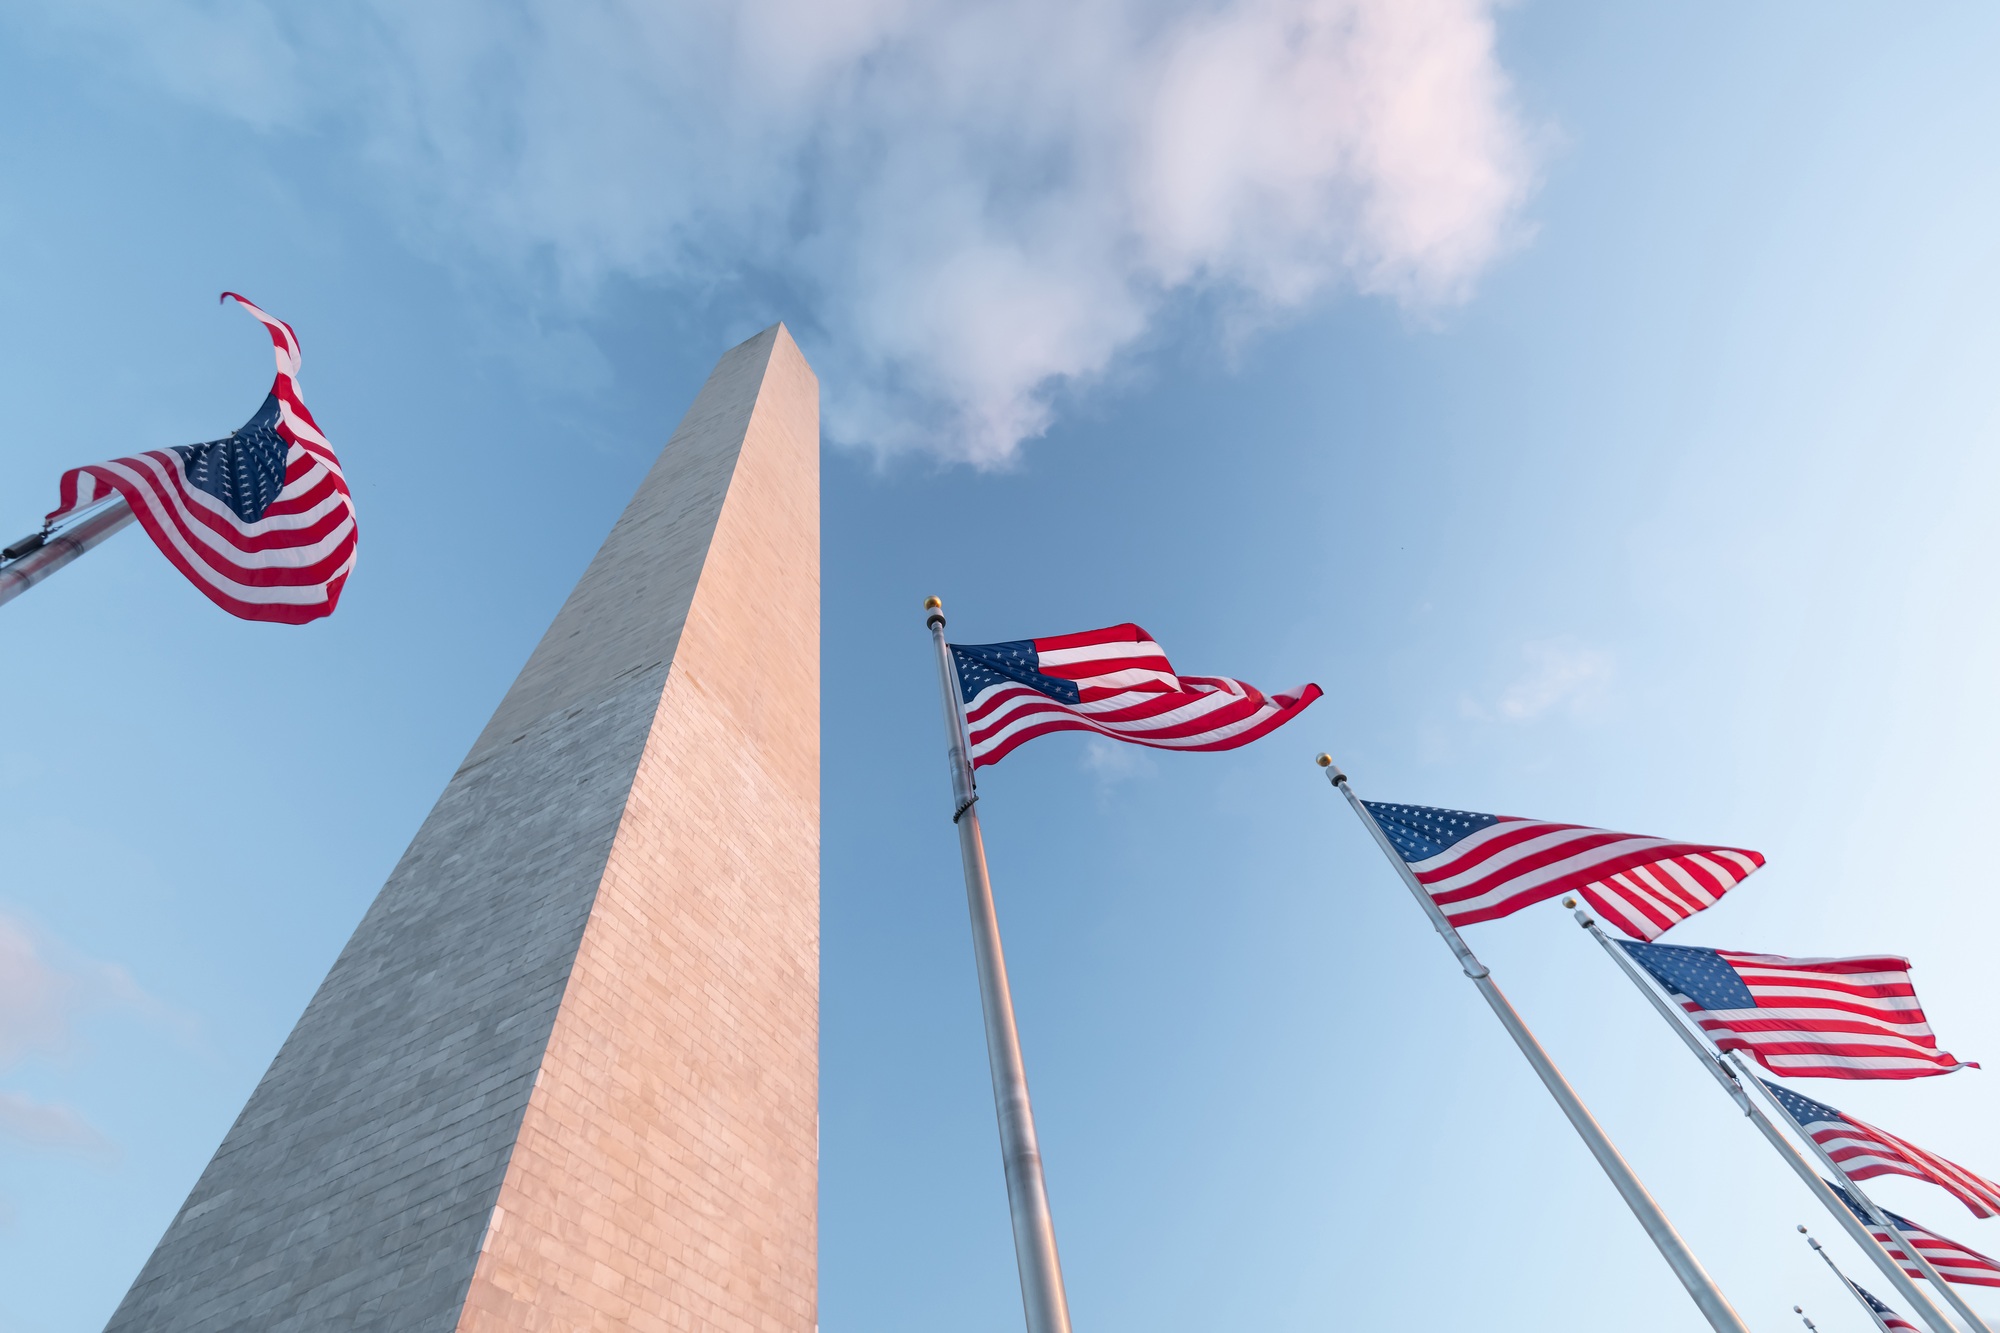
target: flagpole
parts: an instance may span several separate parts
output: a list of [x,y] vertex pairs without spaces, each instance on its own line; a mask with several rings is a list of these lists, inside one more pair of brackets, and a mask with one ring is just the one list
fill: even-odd
[[[1856,1244],[1874,1260],[1883,1273],[1937,1333],[1957,1333],[1956,1328],[1909,1277],[1827,1185],[1802,1154],[1752,1098],[1739,1077],[1709,1043],[1706,1035],[1691,1028],[1673,1003],[1664,996],[1639,967],[1572,898],[1564,898],[1564,905],[1571,908],[1576,922],[1593,937],[1728,1094]],[[1800,1134],[1810,1144],[1810,1135]]]
[[136,516],[123,498],[119,497],[68,526],[58,535],[50,536],[46,530],[17,541],[0,552],[6,562],[0,564],[0,604],[4,604],[79,557],[133,521]]
[[[1939,1291],[1970,1328],[1980,1333],[1993,1333],[1986,1322],[1938,1271],[1929,1259],[1895,1224],[1888,1212],[1875,1203],[1782,1104],[1759,1085],[1766,1099],[1781,1112],[1840,1185],[1882,1227],[1933,1287]],[[1755,1082],[1754,1076],[1743,1070],[1744,1075]]]
[[950,653],[943,632],[946,623],[938,597],[924,603],[937,657],[954,801],[953,819],[959,835],[1006,1182],[1028,1333],[1070,1333],[1070,1320],[1025,1073],[977,810],[973,770]]
[[1817,1240],[1808,1233],[1806,1227],[1799,1225],[1798,1231],[1805,1235],[1809,1246],[1825,1263],[1861,1306],[1881,1333],[1892,1333],[1883,1316],[1864,1300],[1859,1292],[1838,1267]]
[[1397,872],[1439,934],[1547,1088],[1716,1333],[1748,1333],[1747,1328],[1532,1033],[1491,976],[1419,882],[1328,755],[1322,754],[1317,760]]
[[1812,1333],[1817,1333],[1817,1327],[1810,1318],[1804,1314],[1802,1307],[1794,1305],[1794,1313],[1799,1315],[1805,1328],[1812,1331]]

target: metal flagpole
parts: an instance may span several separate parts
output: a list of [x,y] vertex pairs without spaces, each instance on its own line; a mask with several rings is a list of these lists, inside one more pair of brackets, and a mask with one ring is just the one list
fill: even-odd
[[1331,783],[1346,799],[1461,965],[1588,1147],[1716,1333],[1748,1333],[1747,1328],[1529,1029],[1490,975],[1416,878],[1328,755],[1317,756]]
[[59,535],[50,536],[46,530],[17,541],[0,553],[0,604],[6,603],[99,544],[134,520],[134,513],[121,496],[67,526]]
[[1812,1333],[1817,1333],[1817,1327],[1809,1317],[1805,1316],[1802,1307],[1794,1305],[1794,1313],[1799,1315],[1805,1328],[1812,1331]]
[[1706,1035],[1688,1026],[1678,1008],[1651,982],[1643,970],[1569,897],[1563,903],[1572,909],[1577,923],[1593,937],[1705,1067],[1857,1245],[1873,1258],[1880,1270],[1937,1333],[1958,1333],[1953,1324],[1922,1292],[1827,1185],[1805,1157],[1751,1097],[1738,1076],[1708,1042]]
[[925,609],[936,652],[945,721],[954,802],[953,821],[958,828],[1007,1188],[1028,1333],[1070,1333],[1070,1320],[1048,1200],[977,811],[973,772],[955,674],[943,633],[945,621],[939,598],[926,599]]
[[[1779,1111],[1808,1145],[1840,1186],[1882,1227],[1933,1287],[1939,1291],[1968,1325],[1979,1333],[1993,1333],[1986,1322],[1939,1272],[1928,1258],[1895,1224],[1889,1213],[1874,1202],[1780,1102],[1759,1084],[1759,1090],[1767,1101]],[[1758,1080],[1736,1059],[1735,1064],[1743,1077],[1753,1082]]]
[[1863,1299],[1857,1289],[1848,1280],[1817,1240],[1811,1236],[1804,1225],[1798,1225],[1798,1231],[1806,1237],[1808,1245],[1824,1262],[1861,1306],[1881,1333],[1892,1333],[1882,1315]]

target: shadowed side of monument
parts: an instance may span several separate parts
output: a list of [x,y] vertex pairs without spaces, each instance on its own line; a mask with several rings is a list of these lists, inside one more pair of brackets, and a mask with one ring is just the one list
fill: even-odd
[[114,1316],[110,1330],[361,1330],[734,1328],[810,1333],[815,1320],[818,890],[818,383],[780,325],[725,355],[377,898]]

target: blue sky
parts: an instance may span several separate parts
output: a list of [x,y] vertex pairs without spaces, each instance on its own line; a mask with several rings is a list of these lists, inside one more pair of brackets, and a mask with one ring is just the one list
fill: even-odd
[[[1171,8],[858,4],[813,21],[778,3],[702,20],[673,9],[324,5],[304,20],[254,1],[150,6],[95,0],[0,17],[0,529],[32,529],[65,466],[226,431],[260,401],[271,365],[260,331],[214,295],[240,289],[299,329],[305,394],[356,484],[362,560],[334,619],[301,629],[240,624],[212,608],[133,531],[0,612],[7,664],[0,760],[0,1328],[69,1333],[100,1327],[438,792],[722,349],[775,318],[788,321],[826,383],[822,1315],[825,1330],[1016,1330],[1020,1318],[920,598],[945,596],[955,637],[992,641],[1136,619],[1188,670],[1329,692],[1290,730],[1227,756],[1160,756],[1057,736],[991,770],[982,807],[1072,1304],[1080,1329],[1446,1325],[1689,1330],[1697,1316],[1309,759],[1330,748],[1367,795],[1755,846],[1770,866],[1672,941],[1797,953],[1905,952],[1944,1044],[1965,1058],[2000,1061],[1988,837],[1996,743],[2000,234],[1994,16],[1975,7],[1248,4]],[[1858,1275],[1860,1258],[1553,904],[1469,935],[1752,1327],[1864,1327],[1791,1228],[1806,1220]],[[1805,1090],[1990,1174],[2000,1171],[1990,1071],[1901,1085],[1806,1083]],[[2000,1232],[1924,1185],[1881,1182],[1884,1202],[1990,1253]]]

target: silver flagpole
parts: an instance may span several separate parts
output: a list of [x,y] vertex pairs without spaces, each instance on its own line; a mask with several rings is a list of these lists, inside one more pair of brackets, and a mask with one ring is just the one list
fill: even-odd
[[1445,942],[1588,1147],[1716,1333],[1748,1333],[1747,1328],[1529,1029],[1507,998],[1419,882],[1328,755],[1319,755],[1317,762],[1326,770],[1329,781],[1346,799]]
[[1808,1245],[1825,1263],[1868,1315],[1880,1333],[1892,1333],[1882,1315],[1860,1295],[1859,1291],[1845,1276],[1817,1240],[1810,1235],[1805,1226],[1799,1224],[1798,1231],[1806,1237]]
[[1812,1331],[1812,1333],[1817,1333],[1817,1327],[1810,1318],[1804,1314],[1802,1307],[1794,1305],[1794,1313],[1799,1315],[1805,1328]]
[[1978,1333],[1993,1333],[1985,1321],[1938,1271],[1929,1259],[1895,1224],[1889,1213],[1878,1205],[1866,1194],[1797,1120],[1731,1053],[1743,1077],[1758,1084],[1758,1090],[1769,1103],[1781,1113],[1803,1141],[1809,1146],[1838,1184],[1882,1227],[1933,1287],[1940,1292],[1967,1324]]
[[1679,1037],[1858,1246],[1872,1257],[1885,1276],[1937,1333],[1958,1333],[1953,1324],[1922,1292],[1827,1185],[1805,1157],[1751,1097],[1738,1076],[1709,1043],[1707,1036],[1688,1025],[1674,1004],[1652,982],[1648,975],[1569,897],[1563,903],[1572,910],[1576,922],[1592,936]]
[[22,539],[0,551],[0,605],[10,601],[57,570],[73,561],[133,521],[136,516],[122,498],[117,498],[66,527],[61,533],[50,537],[45,531]]
[[955,673],[943,632],[946,621],[938,597],[924,602],[937,656],[954,800],[953,820],[958,828],[1008,1195],[1028,1333],[1070,1333],[1070,1320],[1025,1073],[977,812],[973,773]]

